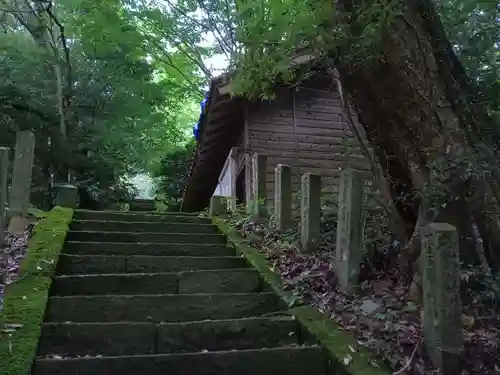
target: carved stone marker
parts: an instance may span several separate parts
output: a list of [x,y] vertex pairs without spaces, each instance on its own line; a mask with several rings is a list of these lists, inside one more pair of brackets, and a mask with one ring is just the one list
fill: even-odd
[[338,216],[337,225],[336,248],[336,268],[340,290],[348,292],[358,285],[360,268],[364,246],[364,230],[365,206],[364,179],[363,172],[351,169],[346,169],[341,172],[339,187]]
[[209,216],[214,216],[226,214],[228,209],[227,204],[227,197],[221,196],[214,196],[216,195],[212,196],[210,200],[209,211]]
[[75,186],[67,184],[63,184],[55,187],[56,194],[55,201],[55,205],[58,206],[70,208],[76,208],[78,199],[78,188]]
[[17,138],[16,142],[15,155],[13,166],[12,182],[10,194],[9,209],[11,216],[20,216],[25,217],[28,212],[30,202],[31,182],[35,143],[35,138],[33,133],[29,131],[22,131],[17,133]]
[[463,350],[463,342],[461,312],[462,308],[460,294],[459,237],[455,227],[446,223],[431,223],[422,229],[422,268],[423,276],[422,280],[424,313],[424,343],[434,365],[444,375],[451,375],[460,374],[460,357]]
[[267,197],[266,184],[266,163],[267,159],[265,155],[257,154],[252,155],[252,172],[253,174],[252,179],[253,215],[260,217],[266,217],[268,213],[266,201]]
[[278,164],[275,169],[275,184],[274,207],[274,212],[276,229],[283,230],[290,228],[292,219],[292,189],[291,170],[288,165]]
[[302,176],[301,183],[301,196],[300,211],[301,215],[300,230],[300,237],[302,249],[307,252],[309,252],[315,249],[320,238],[321,199],[321,177],[322,176],[310,173],[306,173]]

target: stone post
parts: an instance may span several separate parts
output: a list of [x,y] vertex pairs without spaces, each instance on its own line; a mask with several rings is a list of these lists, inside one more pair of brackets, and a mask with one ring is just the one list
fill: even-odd
[[11,216],[26,217],[28,212],[30,201],[32,171],[34,155],[35,139],[34,134],[30,131],[22,131],[17,133],[15,153],[15,157],[13,165],[12,181],[9,204],[9,209]]
[[209,212],[209,216],[214,217],[212,216],[222,215],[227,213],[227,197],[213,195],[210,200]]
[[358,285],[360,269],[364,247],[364,232],[365,204],[364,177],[361,171],[350,169],[346,169],[341,172],[339,187],[337,230],[336,243],[336,268],[338,279],[340,289],[345,292],[349,292]]
[[237,207],[236,185],[237,177],[237,165],[238,147],[233,147],[230,152],[229,157],[230,159],[229,164],[231,180],[231,185],[230,189],[231,193],[229,204],[229,209],[231,212],[235,212]]
[[276,229],[283,230],[290,228],[292,219],[292,189],[291,170],[288,165],[278,164],[275,169],[275,184],[274,207],[274,212]]
[[424,317],[423,327],[425,345],[434,366],[440,370],[440,374],[447,375],[460,374],[460,357],[463,350],[463,342],[461,312],[462,308],[460,294],[459,237],[455,227],[446,223],[431,223],[422,229],[422,277]]
[[257,153],[252,156],[252,173],[253,171],[252,182],[253,210],[252,212],[254,216],[259,217],[266,217],[268,213],[267,210],[267,206],[266,202],[267,198],[266,173],[266,156]]
[[307,252],[313,251],[316,247],[320,238],[321,197],[321,177],[322,176],[310,173],[306,173],[302,176],[301,183],[301,196],[300,211],[301,215],[300,230],[300,237],[302,249]]
[[[7,269],[7,262],[6,255],[3,251],[4,235],[7,217],[6,212],[7,186],[8,168],[9,148],[1,147],[0,150],[0,284],[5,284],[5,277]],[[0,301],[0,313],[2,309],[2,304]]]
[[10,148],[0,147],[0,249],[3,242],[4,231],[6,224],[7,214],[6,210],[7,190],[8,171],[9,149]]
[[56,194],[55,201],[55,205],[63,207],[71,208],[73,209],[77,207],[78,195],[78,188],[75,186],[67,184],[63,184],[55,187]]
[[253,204],[254,200],[253,195],[253,184],[252,180],[253,176],[252,165],[252,157],[249,153],[245,153],[245,161],[244,159],[245,167],[245,187],[246,213],[251,215],[253,208]]

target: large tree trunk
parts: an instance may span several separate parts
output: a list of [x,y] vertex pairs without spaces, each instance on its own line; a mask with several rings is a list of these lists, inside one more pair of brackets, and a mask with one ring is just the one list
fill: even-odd
[[[361,123],[390,183],[392,195],[399,215],[406,223],[408,239],[413,237],[406,255],[409,263],[415,262],[419,254],[418,228],[440,215],[440,220],[447,220],[462,230],[461,236],[470,235],[471,220],[458,220],[455,210],[442,209],[449,205],[456,205],[465,200],[463,211],[471,212],[489,249],[493,262],[500,252],[500,223],[496,214],[500,212],[494,192],[490,187],[495,177],[481,178],[481,164],[492,155],[491,131],[495,126],[488,116],[449,43],[439,18],[430,0],[399,0],[399,14],[384,32],[376,53],[360,62],[347,58],[337,58],[335,65],[340,74],[343,87],[355,106]],[[359,37],[370,20],[357,14],[368,2],[364,1],[338,0],[339,11],[351,36]],[[496,176],[495,170],[488,176]]]

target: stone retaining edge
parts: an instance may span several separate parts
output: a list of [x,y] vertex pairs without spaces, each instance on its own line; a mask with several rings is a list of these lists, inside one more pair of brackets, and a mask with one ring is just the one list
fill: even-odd
[[[281,277],[272,270],[266,258],[256,249],[248,244],[248,241],[226,222],[223,217],[213,217],[212,221],[227,238],[228,244],[234,246],[238,254],[243,256],[258,271],[265,282],[270,286],[272,290],[286,302],[288,306],[296,306],[290,308],[289,313],[297,319],[302,328],[318,340],[319,344],[324,348],[332,361],[329,365],[331,373],[347,374],[354,375],[388,375],[392,373],[382,365],[373,360],[371,354],[364,348],[358,348],[355,337],[341,328],[325,314],[307,304],[295,305],[293,301],[292,293],[284,290]],[[344,360],[349,355],[351,359],[348,365],[344,365]],[[354,353],[349,347],[356,348]]]
[[[52,279],[73,215],[73,210],[67,208],[55,207],[36,223],[34,234],[29,243],[28,250],[20,268],[18,281],[7,286],[5,293],[4,309],[0,314],[0,375],[26,375],[30,373],[36,353]],[[13,332],[3,332],[4,324],[9,324]]]

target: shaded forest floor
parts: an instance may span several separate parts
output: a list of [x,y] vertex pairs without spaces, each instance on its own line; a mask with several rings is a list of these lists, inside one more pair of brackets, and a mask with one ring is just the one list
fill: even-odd
[[[323,242],[318,251],[312,254],[303,254],[299,252],[297,244],[297,231],[290,231],[284,234],[279,234],[267,225],[253,221],[247,217],[235,214],[229,218],[231,223],[252,245],[263,253],[283,279],[287,289],[293,292],[296,298],[312,304],[321,311],[326,313],[345,330],[356,336],[358,345],[369,349],[376,358],[382,358],[393,371],[398,374],[425,375],[438,374],[428,366],[429,361],[426,357],[422,337],[422,307],[408,299],[408,290],[398,281],[398,276],[391,269],[384,272],[373,272],[362,282],[359,294],[355,296],[346,295],[338,290],[334,269],[334,255],[328,250],[335,242],[334,231],[327,228],[323,230]],[[489,375],[500,374],[500,312],[494,309],[499,303],[495,298],[494,290],[487,287],[478,287],[478,281],[471,272],[467,272],[462,281],[463,294],[468,297],[463,299],[463,331],[465,343],[465,351],[462,375]]]
[[6,286],[16,281],[20,266],[25,256],[28,246],[28,242],[33,232],[33,225],[29,225],[22,234],[18,235],[6,232],[5,235],[3,247],[0,243],[0,250],[3,254],[6,267],[6,271],[4,271],[4,277],[0,279],[0,306],[3,305],[4,292]]

